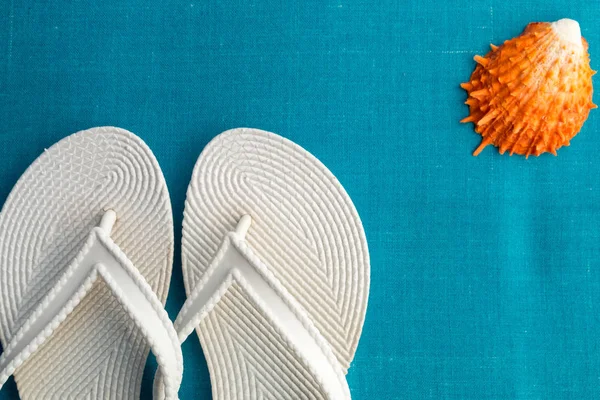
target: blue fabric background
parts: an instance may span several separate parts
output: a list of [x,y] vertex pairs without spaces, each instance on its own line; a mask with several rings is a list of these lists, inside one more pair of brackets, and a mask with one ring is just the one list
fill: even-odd
[[[480,141],[471,126],[457,122],[467,114],[466,94],[457,86],[471,75],[474,55],[486,53],[490,42],[497,44],[520,33],[527,23],[569,17],[579,20],[590,47],[593,67],[600,68],[596,55],[600,53],[599,7],[595,1],[436,1],[349,0],[297,2],[252,0],[216,1],[66,1],[60,2],[1,0],[0,11],[0,204],[21,174],[44,149],[70,133],[97,125],[115,125],[134,131],[152,147],[164,171],[172,197],[176,237],[180,232],[185,192],[195,160],[208,141],[222,130],[245,125],[277,132],[297,142],[321,159],[346,187],[362,216],[372,255],[371,297],[363,336],[348,378],[354,399],[588,399],[600,397],[600,203],[599,112],[595,110],[571,147],[560,149],[558,157],[529,158],[501,156],[489,147],[477,159],[470,154]],[[185,368],[181,399],[210,399],[210,382],[199,343],[195,336],[184,344]],[[173,318],[184,299],[177,237],[175,267],[167,308]],[[13,380],[0,393],[1,400],[18,398]],[[144,383],[143,398],[150,398],[149,374]]]

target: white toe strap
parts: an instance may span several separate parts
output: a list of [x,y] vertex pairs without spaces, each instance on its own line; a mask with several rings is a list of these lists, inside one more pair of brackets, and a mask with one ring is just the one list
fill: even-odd
[[92,230],[82,249],[53,288],[13,337],[0,357],[0,388],[19,366],[23,364],[31,354],[35,352],[77,306],[98,278],[102,278],[143,334],[156,357],[159,369],[165,377],[162,389],[165,399],[176,399],[182,377],[183,365],[181,350],[176,333],[162,305],[151,288],[131,262],[109,236],[117,215],[112,211],[107,211],[103,217],[100,225]]
[[[289,343],[301,357],[318,382],[330,399],[350,399],[350,392],[343,371],[329,345],[300,306],[262,262],[253,253],[244,239],[251,221],[250,216],[244,216],[240,221],[235,232],[231,232],[225,236],[220,248],[210,266],[183,306],[174,324],[182,344],[186,339],[220,300],[233,282],[237,282],[253,299],[285,337]],[[160,387],[163,377],[157,372],[155,387]]]

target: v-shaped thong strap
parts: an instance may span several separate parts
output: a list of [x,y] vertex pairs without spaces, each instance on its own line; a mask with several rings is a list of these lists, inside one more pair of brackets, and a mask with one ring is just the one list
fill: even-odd
[[110,237],[111,230],[116,218],[115,212],[109,210],[103,215],[100,225],[92,230],[83,247],[57,283],[13,337],[0,357],[0,388],[14,372],[21,365],[39,348],[77,306],[96,280],[102,278],[143,334],[156,357],[159,369],[165,377],[162,386],[158,389],[161,397],[171,400],[178,398],[178,391],[182,377],[183,366],[182,355],[176,332],[161,303],[144,278]]
[[[203,318],[209,314],[234,282],[241,286],[285,338],[287,342],[312,374],[315,380],[329,399],[350,399],[350,393],[343,371],[329,345],[316,328],[306,313],[268,268],[253,252],[244,239],[251,224],[251,216],[245,215],[240,220],[235,231],[227,234],[211,264],[202,279],[185,302],[174,324],[180,340],[182,344],[200,323]],[[155,387],[161,385],[163,378],[159,370],[155,379]]]

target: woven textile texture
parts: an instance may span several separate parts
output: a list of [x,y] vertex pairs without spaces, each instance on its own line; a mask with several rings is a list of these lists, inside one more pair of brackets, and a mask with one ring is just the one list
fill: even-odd
[[[172,199],[176,238],[174,270],[167,308],[173,318],[185,300],[180,257],[181,224],[185,194],[197,156],[212,137],[227,129],[242,126],[260,128],[286,136],[315,155],[335,174],[352,198],[364,224],[371,257],[371,290],[364,330],[347,379],[354,399],[588,399],[600,397],[600,206],[599,110],[593,110],[581,133],[555,157],[508,157],[489,147],[477,158],[470,155],[481,139],[470,126],[457,122],[468,114],[465,92],[458,87],[474,70],[473,56],[520,33],[528,22],[572,18],[579,21],[590,48],[593,69],[600,68],[599,2],[587,0],[503,1],[406,1],[328,0],[293,2],[257,0],[207,1],[64,1],[54,2],[2,0],[0,10],[0,202],[4,200],[22,172],[47,147],[72,132],[94,126],[117,125],[136,133],[151,147],[163,169]],[[191,337],[184,345],[185,369],[181,399],[210,398],[210,381],[198,339]],[[146,371],[142,399],[151,399],[152,359]],[[0,391],[0,400],[17,398],[14,382]]]

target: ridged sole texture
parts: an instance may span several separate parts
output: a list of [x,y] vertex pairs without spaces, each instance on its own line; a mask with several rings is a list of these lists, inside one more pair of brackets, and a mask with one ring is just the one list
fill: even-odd
[[[62,140],[44,152],[26,171],[12,190],[0,214],[0,340],[5,347],[41,299],[46,295],[81,248],[92,229],[97,226],[105,210],[113,209],[118,215],[111,237],[139,270],[163,304],[166,300],[172,267],[173,241],[173,226],[170,200],[162,173],[154,156],[140,138],[120,128],[104,127],[79,132]],[[21,399],[139,399],[141,379],[149,349],[138,329],[102,280],[96,282],[90,292],[51,336],[14,374]]]
[[[241,216],[247,214],[252,217],[252,224],[246,236],[246,241],[255,254],[267,267],[301,306],[330,346],[344,372],[348,369],[357,347],[365,316],[369,287],[369,255],[364,231],[356,209],[340,183],[326,167],[307,151],[290,141],[275,134],[254,129],[236,129],[220,134],[207,145],[196,164],[188,191],[184,214],[182,248],[183,273],[188,296],[205,273],[227,232],[234,230]],[[207,360],[215,399],[252,399],[257,398],[292,399],[321,399],[326,397],[306,366],[257,305],[241,286],[233,284],[197,329]]]

